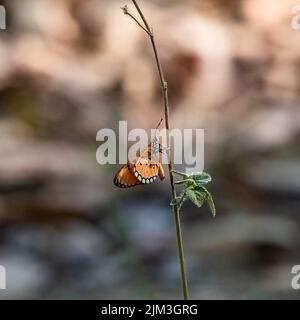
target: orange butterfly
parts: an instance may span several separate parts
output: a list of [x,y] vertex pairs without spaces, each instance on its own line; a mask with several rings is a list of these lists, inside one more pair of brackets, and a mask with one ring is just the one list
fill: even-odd
[[[159,161],[152,161],[152,154],[157,155],[155,154],[162,153],[162,148],[156,137],[153,142],[149,144],[146,150],[142,152],[138,151],[136,159],[132,162],[129,162],[120,169],[116,174],[114,179],[114,183],[117,187],[124,188],[133,187],[142,184],[149,184],[154,182],[158,176],[162,181],[165,177],[164,171],[163,167]],[[160,126],[161,120],[159,124]]]

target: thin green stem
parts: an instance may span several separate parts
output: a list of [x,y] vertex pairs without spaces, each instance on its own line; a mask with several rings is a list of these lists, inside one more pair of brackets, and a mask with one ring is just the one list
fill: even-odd
[[178,251],[180,263],[180,267],[182,284],[182,292],[184,300],[188,300],[189,298],[189,293],[188,289],[187,278],[185,268],[185,264],[184,253],[182,235],[181,229],[180,214],[180,210],[178,206],[179,205],[175,205],[173,209],[175,216],[176,233],[177,239]]
[[156,44],[153,31],[144,15],[136,0],[132,0],[133,4],[135,7],[140,17],[144,24],[144,26],[129,12],[127,6],[122,8],[124,13],[132,18],[141,28],[149,36],[154,54],[159,76],[163,97],[164,110],[165,118],[165,125],[167,133],[167,144],[166,148],[169,150],[168,163],[169,174],[170,178],[171,192],[172,203],[174,203],[173,207],[173,211],[175,218],[176,232],[178,251],[179,256],[181,277],[182,283],[182,291],[184,300],[189,300],[189,294],[186,273],[185,268],[185,264],[183,244],[181,227],[180,216],[180,208],[178,204],[176,204],[177,195],[176,194],[175,184],[173,170],[173,164],[171,158],[171,153],[169,131],[170,127],[169,112],[168,85],[165,79]]

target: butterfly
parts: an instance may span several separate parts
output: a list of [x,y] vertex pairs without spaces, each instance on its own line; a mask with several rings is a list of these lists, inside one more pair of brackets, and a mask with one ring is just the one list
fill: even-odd
[[116,174],[114,178],[114,184],[118,187],[123,188],[127,188],[132,187],[143,184],[149,184],[154,182],[158,177],[162,180],[164,180],[165,176],[164,170],[162,164],[158,160],[157,155],[163,151],[163,149],[159,142],[157,138],[154,139],[147,147],[143,152],[139,151],[138,152],[135,159],[122,167]]

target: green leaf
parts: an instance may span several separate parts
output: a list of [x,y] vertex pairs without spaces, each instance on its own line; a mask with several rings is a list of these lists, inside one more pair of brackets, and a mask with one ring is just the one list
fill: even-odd
[[174,183],[183,186],[184,190],[182,194],[178,197],[176,199],[171,205],[176,205],[180,208],[187,199],[191,200],[197,207],[201,208],[206,201],[209,206],[211,212],[214,217],[216,214],[216,210],[212,195],[210,193],[204,186],[211,182],[212,180],[211,176],[207,172],[203,172],[188,174],[182,172],[172,171],[176,174],[182,177],[182,180]]
[[183,173],[185,172],[181,172],[174,170],[173,169],[173,173],[174,173],[184,178],[185,179],[189,178],[189,174]]
[[207,173],[203,172],[199,174],[193,174],[191,177],[196,183],[198,186],[205,185],[211,182],[212,180],[211,176]]
[[175,183],[178,184],[185,184],[185,183],[193,181],[195,183],[200,186],[203,185],[205,185],[211,182],[212,180],[211,176],[208,173],[204,172],[194,173],[190,174],[182,173],[184,172],[172,171],[176,174],[181,176],[182,178],[182,180],[178,182]]
[[202,207],[206,199],[206,193],[202,191],[203,192],[193,189],[188,189],[190,190],[186,190],[186,194],[189,199],[198,207]]
[[210,192],[204,187],[201,188],[205,191],[206,195],[206,200],[208,204],[210,209],[213,216],[214,218],[216,215],[216,209],[213,198]]

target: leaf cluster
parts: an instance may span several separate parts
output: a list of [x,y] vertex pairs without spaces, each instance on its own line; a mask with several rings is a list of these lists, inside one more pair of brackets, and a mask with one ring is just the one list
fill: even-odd
[[216,210],[214,202],[211,193],[207,190],[206,185],[210,183],[212,180],[211,176],[205,172],[188,174],[183,172],[173,171],[173,172],[181,177],[181,181],[176,181],[175,184],[183,186],[183,191],[170,205],[175,205],[181,208],[184,203],[189,200],[193,203],[200,208],[206,203],[208,204],[211,212],[214,217],[216,214]]

